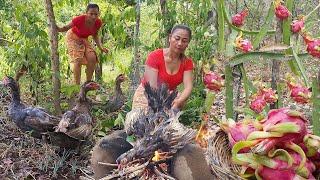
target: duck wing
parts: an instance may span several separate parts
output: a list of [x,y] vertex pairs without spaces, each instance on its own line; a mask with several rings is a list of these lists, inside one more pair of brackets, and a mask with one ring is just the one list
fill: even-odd
[[[33,137],[37,138],[41,138],[44,133],[50,132],[54,131],[54,127],[58,124],[59,120],[59,118],[51,115],[41,109],[34,107],[28,107],[24,109],[19,113],[24,114],[24,116],[23,123],[20,123],[20,126],[19,126],[22,130],[27,131],[29,131]],[[21,128],[21,124],[24,128]]]
[[92,122],[92,118],[90,114],[86,113],[81,113],[83,114],[78,114],[78,115],[75,119],[74,124],[72,124],[72,128],[70,125],[66,133],[69,136],[77,139],[82,140],[86,139],[91,133],[93,128]]
[[25,112],[26,116],[24,120],[24,123],[29,126],[33,128],[34,130],[42,132],[51,131],[53,131],[55,126],[59,123],[59,118],[49,114],[42,109],[34,107],[29,107],[23,110]]
[[74,119],[76,118],[76,114],[77,114],[75,111],[71,110],[66,112],[65,112],[62,117],[56,128],[55,132],[59,132],[66,133],[69,128],[73,123],[74,125]]

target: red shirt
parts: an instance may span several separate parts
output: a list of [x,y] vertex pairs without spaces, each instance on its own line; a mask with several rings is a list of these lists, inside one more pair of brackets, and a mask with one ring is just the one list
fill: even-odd
[[102,25],[102,21],[98,18],[98,20],[97,18],[93,27],[86,27],[85,24],[85,19],[86,15],[81,15],[72,19],[72,30],[78,37],[82,38],[86,38],[91,35],[95,35],[101,26]]
[[[146,65],[153,68],[158,70],[158,84],[162,83],[166,83],[169,87],[170,90],[173,90],[177,88],[177,86],[183,82],[183,75],[185,71],[193,70],[193,63],[191,58],[187,58],[183,59],[180,65],[179,69],[177,73],[172,75],[168,74],[166,70],[164,58],[163,49],[157,49],[149,54],[146,61]],[[142,84],[143,84],[147,81],[144,77],[142,80]]]

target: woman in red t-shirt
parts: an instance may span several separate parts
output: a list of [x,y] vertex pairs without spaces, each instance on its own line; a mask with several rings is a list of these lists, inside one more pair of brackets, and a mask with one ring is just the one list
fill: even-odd
[[172,28],[171,33],[169,36],[169,48],[159,49],[154,51],[149,54],[146,63],[145,72],[143,77],[142,82],[135,92],[133,99],[132,108],[143,108],[147,107],[147,100],[144,94],[144,89],[143,85],[146,81],[150,83],[151,87],[156,88],[162,83],[166,83],[171,91],[172,90],[176,89],[179,84],[183,83],[184,87],[183,91],[182,91],[174,101],[172,107],[174,109],[181,109],[189,97],[191,93],[193,86],[193,63],[191,58],[186,57],[184,53],[191,39],[191,31],[189,27],[184,25],[177,25]]
[[92,79],[93,73],[95,69],[96,64],[98,60],[97,56],[93,48],[87,38],[91,35],[96,43],[99,49],[103,52],[107,53],[108,49],[102,47],[100,40],[98,36],[98,31],[102,25],[102,21],[98,18],[99,14],[99,6],[96,4],[89,4],[86,10],[86,14],[81,15],[73,18],[70,23],[62,27],[57,26],[57,30],[60,32],[68,31],[66,35],[66,41],[68,52],[73,66],[74,84],[80,84],[81,74],[81,66],[86,64],[86,80],[88,81]]

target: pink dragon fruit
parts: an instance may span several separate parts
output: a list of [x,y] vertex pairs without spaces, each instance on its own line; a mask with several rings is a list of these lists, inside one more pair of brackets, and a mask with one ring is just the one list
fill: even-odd
[[314,57],[320,58],[320,39],[314,39],[316,40],[312,40],[307,43],[307,52]]
[[214,72],[210,71],[209,71],[205,73],[203,77],[203,81],[205,85],[206,88],[213,91],[217,92],[221,91],[221,87],[223,86],[223,78],[221,76]]
[[290,95],[292,99],[296,102],[301,104],[308,103],[311,97],[311,93],[309,89],[300,85],[298,85],[292,82],[287,82],[288,86],[291,92]]
[[312,134],[307,134],[304,138],[304,142],[298,145],[303,149],[306,154],[306,155],[315,165],[317,169],[320,169],[320,137]]
[[257,113],[261,113],[264,108],[266,105],[266,101],[263,95],[257,95],[256,97],[255,95],[252,102],[251,100],[250,109],[256,112]]
[[259,169],[259,175],[262,179],[267,180],[272,180],[276,177],[278,178],[276,179],[287,180],[293,180],[297,178],[301,179],[306,178],[310,180],[315,179],[312,174],[312,172],[314,172],[316,168],[314,164],[309,160],[308,160],[303,164],[300,163],[304,160],[302,158],[299,154],[290,151],[289,154],[293,161],[291,165],[289,162],[285,161],[278,157],[275,157],[270,161],[271,167],[268,163],[269,167],[265,166]]
[[282,180],[293,180],[297,179],[298,176],[296,174],[293,169],[275,169],[267,167],[264,166],[261,170],[260,169],[259,176],[264,180],[273,180],[277,179]]
[[245,18],[248,14],[248,10],[246,9],[237,14],[232,17],[232,24],[235,26],[239,27],[243,25],[244,23]]
[[[228,135],[229,142],[231,147],[237,142],[246,140],[248,135],[252,132],[256,131],[261,130],[262,127],[260,123],[254,120],[245,120],[237,122],[231,119],[229,119],[225,121],[221,121],[220,127],[225,131]],[[248,152],[250,148],[246,148],[241,151],[242,152]]]
[[275,14],[280,20],[284,20],[288,18],[290,14],[289,10],[284,6],[281,4],[281,0],[276,0],[275,3]]
[[[271,149],[277,146],[284,145],[285,142],[290,143],[300,144],[303,140],[304,136],[307,134],[306,119],[299,112],[293,111],[287,108],[283,108],[279,109],[270,110],[267,118],[261,121],[263,128],[263,133],[270,133],[270,137],[261,138],[261,142],[258,143],[251,151],[261,154],[266,154]],[[253,135],[258,133],[254,132],[248,135],[247,140],[259,139],[261,137]]]
[[291,30],[293,33],[297,33],[301,31],[304,27],[304,20],[302,19],[300,20],[294,20],[291,25]]
[[250,41],[246,39],[242,40],[240,40],[237,46],[238,49],[245,53],[249,52],[253,50],[253,47]]
[[266,102],[271,104],[276,102],[278,98],[277,94],[275,92],[277,91],[275,91],[271,88],[265,89],[267,88],[264,88],[260,90],[262,95],[264,96],[264,99]]

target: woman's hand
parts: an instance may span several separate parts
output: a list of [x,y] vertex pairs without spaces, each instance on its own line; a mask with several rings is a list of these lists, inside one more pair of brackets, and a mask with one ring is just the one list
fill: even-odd
[[100,50],[105,53],[108,53],[109,51],[109,49],[105,48],[101,48]]
[[177,98],[173,101],[172,105],[172,109],[180,109],[178,110],[182,109],[183,106],[185,102],[180,100],[181,99]]
[[70,22],[70,23],[62,27],[57,26],[57,24],[55,24],[55,28],[56,28],[58,32],[63,32],[68,31],[71,27],[72,29],[72,22]]

